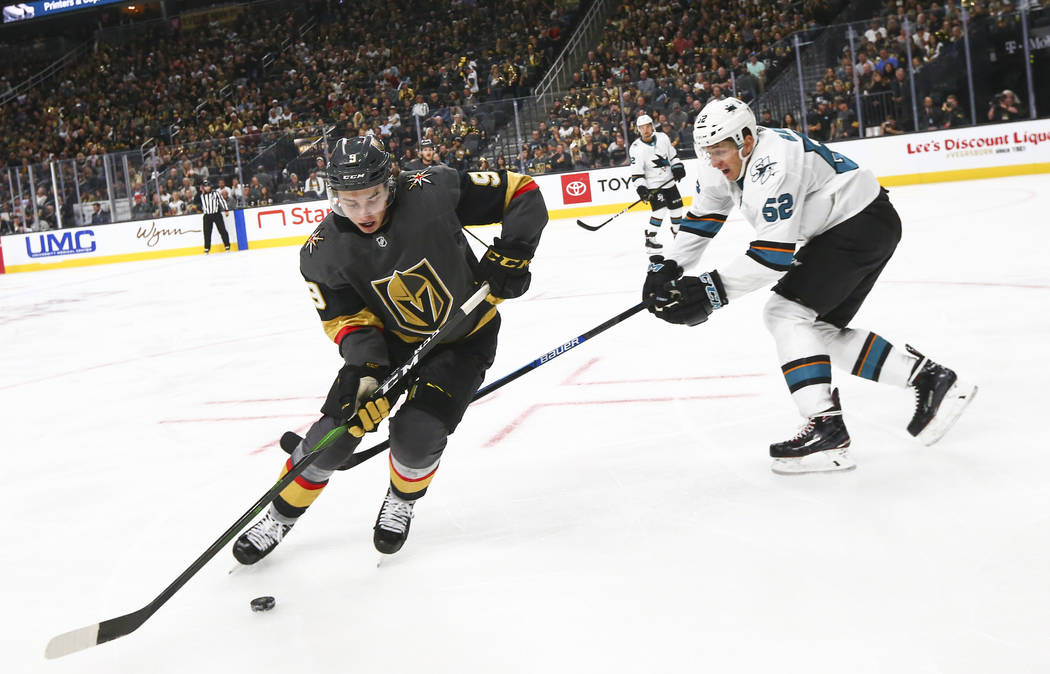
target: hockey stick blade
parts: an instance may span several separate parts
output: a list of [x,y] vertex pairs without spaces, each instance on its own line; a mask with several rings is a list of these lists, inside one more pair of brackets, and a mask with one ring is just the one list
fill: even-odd
[[604,222],[598,225],[589,225],[578,218],[577,225],[589,231],[596,231],[602,227],[610,221]]
[[[628,211],[636,205],[646,200],[638,199],[616,213],[605,221],[598,225],[589,225],[579,219],[577,221],[577,225],[589,231],[597,231]],[[660,190],[675,181],[672,179],[655,188],[655,190]]]
[[[45,658],[50,659],[62,657],[130,634],[141,626],[223,548],[234,539],[241,530],[264,509],[335,441],[347,432],[347,425],[340,425],[330,431],[296,464],[163,591],[144,607],[130,613],[58,635],[50,640],[45,649]],[[396,386],[447,334],[453,330],[478,306],[486,299],[490,289],[488,283],[484,283],[446,322],[420,344],[405,363],[388,376],[379,386],[374,397],[383,395]]]

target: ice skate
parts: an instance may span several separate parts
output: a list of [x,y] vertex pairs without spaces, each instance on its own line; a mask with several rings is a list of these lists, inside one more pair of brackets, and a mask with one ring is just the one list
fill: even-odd
[[645,242],[645,246],[647,250],[655,250],[662,249],[663,245],[659,243],[656,239],[657,232],[653,231],[646,231],[645,235],[646,237]]
[[850,438],[842,417],[842,413],[837,388],[832,393],[833,407],[809,419],[795,437],[790,440],[770,445],[770,454],[773,459],[772,472],[779,474],[797,474],[817,472],[846,471],[854,469],[857,465],[849,456],[847,448],[850,444]]
[[389,487],[378,515],[374,530],[374,544],[377,551],[384,554],[394,554],[400,550],[407,538],[413,513],[414,501],[406,501],[395,495]]
[[293,526],[277,522],[268,511],[265,516],[238,538],[233,547],[233,554],[236,560],[242,564],[247,565],[254,564],[269,554],[286,535]]
[[955,372],[927,358],[908,344],[906,349],[919,359],[908,385],[914,388],[916,399],[913,416],[907,427],[908,432],[926,445],[934,444],[949,430],[975,396],[977,391],[977,386],[960,382]]

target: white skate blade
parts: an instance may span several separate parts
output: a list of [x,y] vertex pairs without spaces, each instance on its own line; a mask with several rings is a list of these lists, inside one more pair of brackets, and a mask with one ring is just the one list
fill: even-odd
[[927,426],[915,437],[926,446],[934,444],[942,438],[958,419],[977,393],[977,386],[964,383],[957,380],[946,393],[936,414]]
[[803,457],[793,458],[774,458],[771,468],[772,472],[782,475],[790,475],[820,472],[827,472],[848,471],[856,468],[856,464],[850,457],[846,448],[841,448],[814,453]]

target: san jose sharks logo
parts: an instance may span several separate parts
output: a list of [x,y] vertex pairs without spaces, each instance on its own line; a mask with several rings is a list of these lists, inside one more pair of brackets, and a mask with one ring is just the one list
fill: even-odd
[[752,182],[757,182],[762,185],[770,178],[776,175],[776,171],[774,168],[778,162],[771,162],[768,155],[755,161],[751,168],[751,174]]
[[429,262],[426,258],[404,271],[395,270],[391,276],[371,283],[373,287],[400,328],[413,334],[426,336],[436,331],[447,320],[452,304],[452,295]]
[[668,159],[661,155],[657,154],[651,159],[652,163],[655,168],[669,167],[670,163]]
[[431,184],[432,182],[429,178],[431,174],[429,169],[422,169],[409,174],[407,178],[408,184],[408,189],[410,190],[414,187],[422,187],[424,183]]
[[305,243],[306,248],[308,253],[312,255],[318,244],[325,239],[320,234],[320,227],[310,235]]
[[732,112],[736,110],[737,106],[734,104],[730,104],[725,106],[725,108],[724,108],[726,112]]

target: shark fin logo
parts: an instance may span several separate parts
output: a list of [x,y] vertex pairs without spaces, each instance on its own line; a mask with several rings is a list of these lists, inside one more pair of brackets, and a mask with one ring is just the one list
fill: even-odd
[[429,335],[436,331],[447,319],[452,305],[452,295],[425,257],[414,266],[404,271],[395,270],[391,276],[371,283],[373,287],[386,306],[400,329],[419,335]]

